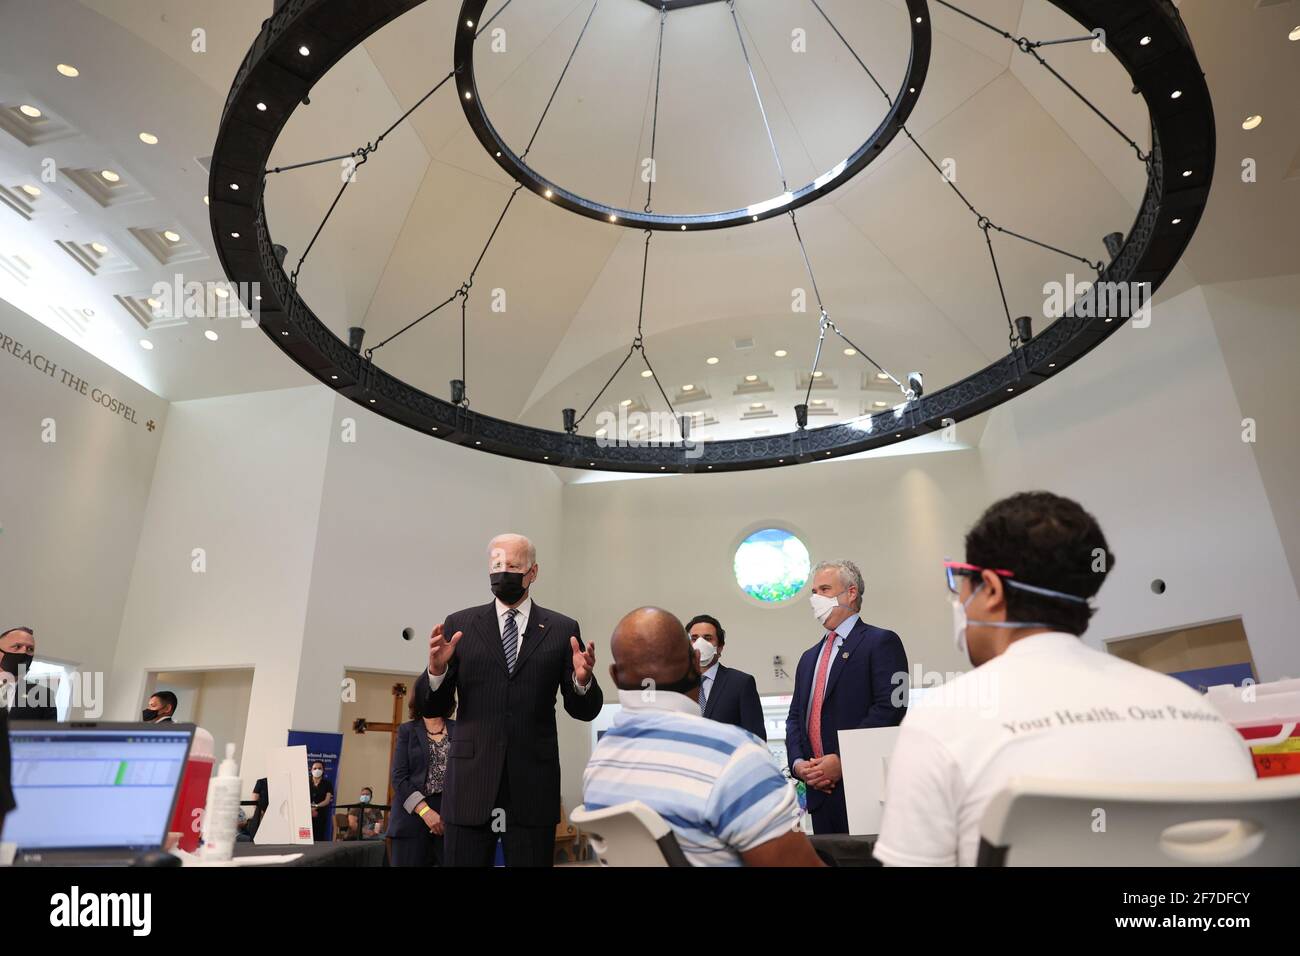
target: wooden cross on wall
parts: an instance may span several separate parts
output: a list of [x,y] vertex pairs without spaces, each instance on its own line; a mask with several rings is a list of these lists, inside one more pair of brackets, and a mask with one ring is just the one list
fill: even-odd
[[407,691],[406,685],[399,682],[392,685],[393,707],[391,722],[373,722],[363,718],[357,718],[353,724],[354,733],[363,734],[370,732],[384,732],[390,734],[389,768],[387,794],[385,803],[391,807],[393,792],[391,777],[391,768],[397,740],[397,731],[403,720],[403,704]]

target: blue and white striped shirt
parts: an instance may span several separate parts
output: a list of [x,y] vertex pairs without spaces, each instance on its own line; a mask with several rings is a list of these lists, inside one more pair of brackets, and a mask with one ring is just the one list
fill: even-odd
[[687,859],[695,866],[741,866],[741,854],[793,830],[798,821],[798,803],[793,785],[779,771],[767,747],[746,730],[701,717],[698,704],[680,693],[648,690],[618,692],[623,709],[595,747],[583,777],[584,807],[598,810],[637,799],[654,810],[670,825]]

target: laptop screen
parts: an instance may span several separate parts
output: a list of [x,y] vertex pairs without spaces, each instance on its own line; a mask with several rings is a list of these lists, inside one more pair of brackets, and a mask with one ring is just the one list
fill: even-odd
[[17,808],[5,817],[2,841],[16,843],[19,850],[126,849],[139,851],[159,848],[165,839],[193,733],[192,725],[78,725],[29,723],[10,727],[11,781]]

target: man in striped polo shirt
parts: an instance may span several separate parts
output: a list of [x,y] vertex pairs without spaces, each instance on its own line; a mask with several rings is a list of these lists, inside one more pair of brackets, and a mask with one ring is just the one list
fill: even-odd
[[822,866],[806,835],[794,829],[799,814],[794,786],[780,774],[767,748],[748,731],[704,718],[697,704],[701,679],[699,657],[679,619],[667,611],[646,606],[623,617],[611,638],[611,672],[623,710],[595,747],[583,777],[584,807],[596,810],[638,799],[656,811],[672,829],[686,858],[695,866]]

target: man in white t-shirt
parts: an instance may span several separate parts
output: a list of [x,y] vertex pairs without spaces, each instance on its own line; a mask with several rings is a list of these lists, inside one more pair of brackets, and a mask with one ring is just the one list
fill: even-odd
[[955,641],[976,668],[914,703],[904,720],[890,764],[882,825],[873,855],[888,865],[975,865],[981,819],[990,799],[1016,776],[1077,780],[1199,783],[1241,781],[1256,776],[1243,740],[1198,693],[1175,679],[1090,648],[1080,639],[1094,610],[1090,603],[1115,561],[1094,518],[1075,502],[1046,492],[1017,494],[992,505],[966,537],[966,562],[944,562],[953,599]]

